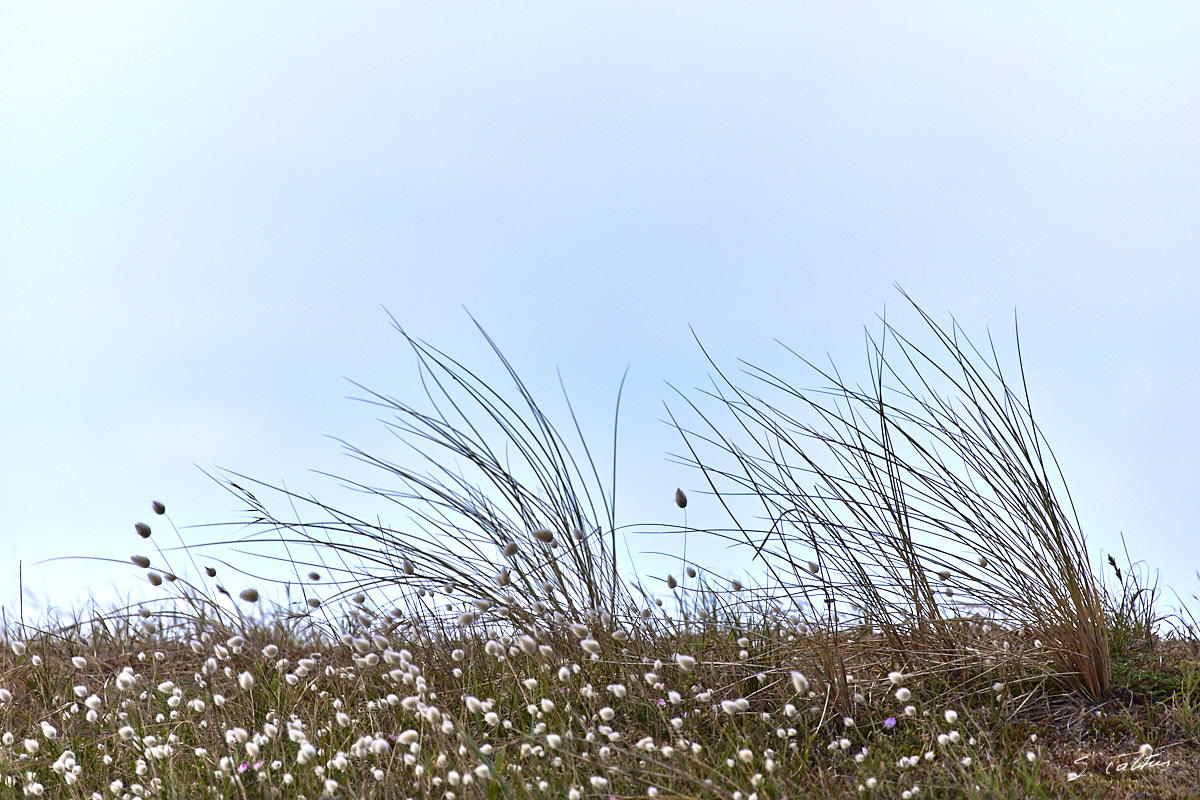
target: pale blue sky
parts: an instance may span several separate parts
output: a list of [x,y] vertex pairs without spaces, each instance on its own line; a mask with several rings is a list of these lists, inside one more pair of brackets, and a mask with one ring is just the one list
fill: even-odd
[[[142,546],[131,529],[158,497],[181,525],[233,520],[235,504],[195,468],[219,465],[337,500],[335,484],[306,470],[350,470],[331,434],[387,455],[398,452],[369,409],[348,401],[344,375],[408,400],[418,396],[414,365],[380,308],[384,305],[413,333],[475,365],[489,362],[462,306],[478,317],[554,412],[560,367],[579,412],[604,445],[619,377],[628,364],[620,468],[623,522],[681,522],[670,500],[676,486],[699,489],[700,477],[665,460],[680,444],[661,419],[669,388],[704,384],[708,370],[687,326],[727,365],[739,357],[787,370],[775,338],[818,360],[828,352],[848,375],[864,374],[862,326],[901,309],[897,281],[940,320],[953,312],[971,334],[1009,337],[1017,308],[1036,415],[1062,462],[1097,562],[1126,532],[1134,559],[1147,559],[1185,597],[1197,592],[1200,359],[1193,352],[1200,335],[1200,10],[1185,4],[1019,4],[989,4],[327,4],[7,4],[0,12],[0,580],[10,610],[19,559],[30,591],[61,605],[138,584],[134,569],[89,562],[33,566],[62,553],[123,559]],[[675,542],[631,536],[631,550],[678,549]]]

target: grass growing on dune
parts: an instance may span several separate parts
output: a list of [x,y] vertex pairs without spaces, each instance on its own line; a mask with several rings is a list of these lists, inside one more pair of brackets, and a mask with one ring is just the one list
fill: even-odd
[[[1058,464],[1033,416],[1022,366],[1017,386],[1008,384],[993,344],[985,356],[955,324],[947,331],[912,302],[933,341],[924,348],[884,321],[882,338],[868,337],[869,385],[865,388],[849,384],[835,368],[823,369],[800,359],[826,387],[806,391],[760,367],[746,367],[750,386],[741,386],[718,369],[719,380],[700,402],[690,402],[702,422],[696,429],[681,428],[692,465],[699,469],[733,521],[736,535],[757,554],[794,599],[815,597],[848,622],[878,629],[897,653],[918,649],[901,658],[912,667],[942,653],[956,658],[966,639],[994,626],[1019,627],[1040,639],[1049,658],[1072,688],[1096,700],[1103,696],[1110,678],[1107,632],[1100,584],[1092,573],[1084,537]],[[733,420],[733,435],[702,404],[711,400]]]
[[[754,373],[779,395],[769,401],[727,381],[707,397],[732,415],[728,434],[705,411],[703,432],[682,429],[693,462],[735,521],[735,534],[763,560],[773,583],[747,587],[697,563],[666,579],[666,603],[618,575],[615,468],[604,478],[572,412],[573,437],[561,435],[493,343],[515,399],[506,397],[456,360],[399,330],[416,355],[429,407],[423,409],[363,388],[418,466],[347,449],[387,478],[384,486],[346,480],[403,521],[392,525],[232,473],[220,479],[248,506],[249,523],[231,545],[286,564],[291,576],[272,588],[252,560],[216,561],[209,545],[161,543],[163,526],[137,523],[135,564],[154,588],[153,600],[33,626],[6,625],[0,659],[0,797],[139,798],[726,798],[1184,798],[1200,783],[1200,643],[1184,623],[1169,636],[1143,572],[1110,560],[1118,585],[1110,591],[1090,569],[1085,544],[1044,440],[1032,421],[1027,394],[1010,392],[998,367],[924,315],[953,370],[886,328],[916,379],[893,370],[882,343],[872,350],[872,389],[852,389],[831,371],[832,395],[801,392],[763,371]],[[949,379],[960,400],[944,399],[924,378]],[[747,498],[766,512],[766,523],[744,509]]]

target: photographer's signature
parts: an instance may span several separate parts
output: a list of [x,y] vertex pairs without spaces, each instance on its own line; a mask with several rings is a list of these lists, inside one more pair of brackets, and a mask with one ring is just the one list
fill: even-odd
[[[1154,752],[1144,752],[1138,751],[1109,757],[1105,765],[1104,774],[1113,775],[1128,772],[1138,772],[1169,767],[1171,763],[1170,758],[1164,758],[1161,754]],[[1085,754],[1076,759],[1074,763],[1081,766],[1081,770],[1077,772],[1068,773],[1068,781],[1074,781],[1088,773],[1088,766],[1097,754]]]

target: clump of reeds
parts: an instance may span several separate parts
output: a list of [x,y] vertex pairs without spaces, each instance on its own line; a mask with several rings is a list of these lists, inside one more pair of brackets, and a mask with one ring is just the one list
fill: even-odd
[[[748,388],[713,365],[719,376],[700,402],[688,401],[703,423],[692,428],[675,421],[688,449],[683,461],[698,467],[733,522],[732,536],[751,546],[774,578],[789,589],[797,605],[834,630],[855,625],[879,632],[915,668],[942,654],[958,655],[963,632],[1003,629],[1025,631],[1077,690],[1099,698],[1109,683],[1109,658],[1103,596],[1089,564],[1086,544],[1059,466],[1033,417],[1018,344],[1018,381],[1008,382],[989,336],[989,356],[976,347],[956,324],[943,329],[905,294],[933,338],[923,349],[884,320],[880,339],[868,335],[869,386],[851,385],[832,367],[826,370],[799,358],[824,385],[808,391],[763,368],[747,365]],[[731,432],[701,405],[712,400],[732,418]]]
[[[495,343],[480,329],[511,382],[511,397],[499,392],[458,361],[409,334],[393,319],[394,326],[414,352],[428,406],[422,409],[355,383],[365,394],[360,399],[391,414],[383,422],[411,457],[391,460],[343,442],[350,456],[381,471],[389,485],[338,478],[345,485],[378,499],[396,522],[366,518],[300,494],[231,472],[217,478],[248,506],[247,532],[236,541],[288,548],[282,557],[295,573],[290,587],[302,592],[301,612],[369,589],[394,590],[391,596],[409,615],[440,613],[464,626],[501,619],[525,631],[561,628],[565,622],[588,621],[607,629],[634,604],[617,570],[615,441],[611,479],[605,481],[568,400],[567,409],[577,437],[570,444],[546,415]],[[320,582],[303,578],[310,569]]]

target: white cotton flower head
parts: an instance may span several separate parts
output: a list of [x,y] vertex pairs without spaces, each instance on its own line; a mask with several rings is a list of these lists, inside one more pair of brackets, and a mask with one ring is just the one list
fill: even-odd
[[239,684],[243,690],[248,691],[253,688],[255,680],[252,674],[248,672],[242,672],[239,676],[238,680]]
[[953,709],[946,709],[944,713],[944,717],[947,723],[953,724],[957,721],[958,717],[958,713]]
[[600,646],[599,642],[591,638],[581,640],[580,645],[584,650],[590,654],[597,654],[600,650]]
[[554,541],[554,535],[552,531],[546,528],[539,528],[531,531],[531,536],[540,542],[548,544]]
[[807,696],[810,687],[808,679],[801,673],[797,671],[791,671],[791,677],[792,683],[795,690],[802,697]]
[[81,656],[74,656],[71,660],[73,666],[77,669],[83,669],[87,666],[87,662],[85,658]]
[[895,694],[896,699],[900,702],[905,703],[911,699],[911,691],[905,687],[900,687]]
[[902,672],[898,671],[890,672],[888,676],[889,680],[893,685],[898,686],[903,682],[905,676]]
[[696,665],[696,660],[693,656],[676,653],[674,657],[675,660],[680,669],[686,672],[692,671]]

